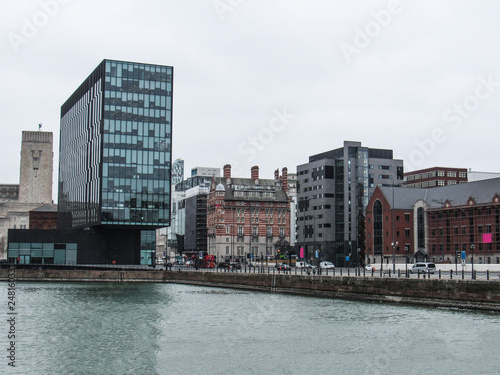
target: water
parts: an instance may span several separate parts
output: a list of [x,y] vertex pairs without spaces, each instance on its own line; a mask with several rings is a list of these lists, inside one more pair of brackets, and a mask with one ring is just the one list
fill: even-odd
[[[5,355],[1,355],[0,374],[265,374],[270,373],[289,374],[498,374],[500,362],[497,352],[500,339],[500,315],[444,309],[434,309],[385,304],[347,301],[170,284],[67,283],[18,283],[16,293],[17,322],[16,369],[9,367]],[[0,288],[4,315],[0,324],[2,353],[7,350],[7,288]]]

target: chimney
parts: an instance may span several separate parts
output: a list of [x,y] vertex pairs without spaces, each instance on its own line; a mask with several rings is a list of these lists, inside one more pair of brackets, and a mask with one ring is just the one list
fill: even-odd
[[283,167],[285,168],[282,168],[282,174],[281,178],[282,184],[282,188],[287,194],[288,190],[288,184],[287,179],[288,181],[287,171],[287,167]]
[[275,177],[274,175],[275,180],[278,180],[279,178],[279,169],[276,169],[275,172]]
[[223,168],[223,172],[224,178],[231,178],[231,165],[229,164],[225,164]]
[[257,166],[253,166],[251,169],[251,178],[252,180],[256,180],[259,179],[259,167]]

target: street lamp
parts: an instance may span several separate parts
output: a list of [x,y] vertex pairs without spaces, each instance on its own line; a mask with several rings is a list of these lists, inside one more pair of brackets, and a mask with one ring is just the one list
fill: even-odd
[[405,245],[405,255],[406,253],[405,260],[405,266],[406,276],[408,273],[408,256],[409,246],[407,245]]
[[391,244],[393,248],[393,273],[395,273],[395,249],[398,244],[397,240],[396,242],[392,242]]
[[474,278],[474,254],[473,256],[474,252],[475,246],[474,244],[471,244],[471,256],[472,272],[472,278]]

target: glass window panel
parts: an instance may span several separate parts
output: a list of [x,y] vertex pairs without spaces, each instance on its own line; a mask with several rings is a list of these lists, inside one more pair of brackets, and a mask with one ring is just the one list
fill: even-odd
[[19,245],[21,244],[17,243],[13,242],[14,243],[9,243],[9,251],[10,249],[14,250],[18,250],[19,249]]
[[9,247],[8,253],[9,257],[18,257],[19,255],[19,250],[17,249],[10,249]]
[[42,256],[42,251],[41,249],[37,249],[33,250],[32,248],[31,253],[31,257],[33,258],[37,257],[35,258],[41,258]]
[[77,260],[77,250],[66,250],[66,264],[76,264]]
[[66,258],[66,250],[64,250],[60,249],[62,250],[54,250],[54,264],[65,264]]
[[30,247],[30,243],[20,243],[20,249],[23,250],[30,250],[31,246]]

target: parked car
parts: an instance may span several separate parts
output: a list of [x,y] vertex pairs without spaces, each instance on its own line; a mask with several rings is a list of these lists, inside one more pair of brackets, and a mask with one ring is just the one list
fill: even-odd
[[241,269],[241,265],[239,263],[235,262],[230,262],[229,261],[225,262],[219,263],[218,267],[220,268],[231,269]]
[[295,268],[317,268],[317,266],[315,266],[303,261],[298,261],[295,266],[297,267]]
[[277,271],[291,271],[291,266],[287,264],[283,263],[279,263],[274,266],[279,270]]
[[324,261],[320,262],[320,268],[323,269],[334,269],[335,267],[333,263],[328,261]]
[[164,264],[164,260],[162,259],[157,259],[156,262],[157,265],[163,265]]
[[371,270],[375,271],[375,267],[373,265],[369,264],[368,263],[365,267],[365,270],[369,271],[373,271]]
[[424,262],[426,263],[417,263],[413,265],[409,272],[412,274],[414,273],[418,273],[418,274],[422,273],[426,273],[430,272],[431,274],[435,273],[436,267],[434,263],[430,263]]
[[239,263],[235,262],[230,262],[230,269],[241,269],[241,265]]

